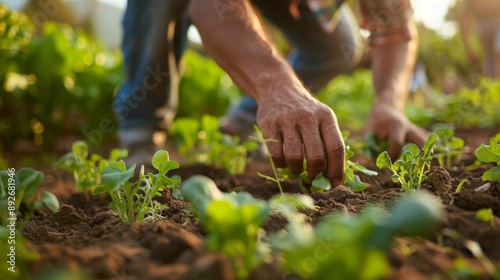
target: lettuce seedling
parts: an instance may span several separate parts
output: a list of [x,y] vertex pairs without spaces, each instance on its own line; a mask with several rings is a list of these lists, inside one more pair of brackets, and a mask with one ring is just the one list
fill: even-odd
[[496,138],[492,137],[490,140],[490,145],[483,144],[475,150],[475,155],[481,162],[486,163],[496,163],[497,165],[486,171],[482,176],[483,181],[495,181],[500,182],[500,144]]
[[416,144],[411,143],[404,146],[403,151],[399,159],[393,163],[386,150],[378,156],[376,163],[377,167],[381,169],[386,168],[390,169],[393,173],[392,177],[392,181],[401,183],[402,190],[406,192],[412,192],[419,189],[423,181],[427,180],[427,177],[424,172],[429,170],[432,158],[432,149],[439,140],[437,134],[432,133],[425,142],[424,146],[421,151]]
[[326,217],[314,227],[306,222],[289,224],[285,230],[270,237],[271,243],[274,249],[282,253],[285,269],[305,279],[317,280],[328,279],[381,279],[389,275],[390,266],[386,254],[390,249],[395,236],[417,236],[427,233],[435,226],[442,216],[441,206],[433,196],[423,193],[419,193],[409,197],[400,203],[388,215],[383,209],[376,207],[369,207],[362,213],[356,216],[339,214]]
[[238,279],[246,279],[254,268],[270,257],[269,246],[261,239],[266,235],[262,225],[269,217],[273,211],[278,211],[288,217],[294,217],[298,207],[303,208],[314,208],[313,202],[310,197],[298,195],[278,195],[267,201],[256,199],[246,192],[227,194],[222,193],[211,179],[197,174],[184,182],[181,188],[184,197],[189,200],[208,234],[207,245],[209,249],[218,251],[228,257],[234,269]]
[[175,121],[172,129],[171,134],[178,138],[178,150],[188,163],[201,163],[215,166],[223,168],[231,174],[239,174],[244,173],[248,161],[247,152],[257,149],[256,143],[252,141],[241,141],[239,137],[224,134],[218,130],[219,126],[219,119],[205,114],[200,121],[194,119],[184,118],[180,118]]
[[[459,160],[463,152],[464,140],[460,138],[454,136],[454,126],[447,124],[436,124],[433,128],[433,132],[437,134],[439,139],[435,146],[436,153],[433,154],[433,158],[437,159],[440,165],[448,168],[452,168],[452,159]],[[446,159],[446,164],[444,163]]]
[[128,156],[128,151],[125,149],[114,149],[110,152],[109,159],[105,159],[101,156],[94,153],[89,156],[89,148],[85,141],[75,141],[72,145],[71,151],[60,158],[57,164],[60,168],[72,172],[76,187],[78,192],[93,191],[96,186],[100,185],[101,181],[100,175],[105,167],[116,164],[117,161]]
[[44,178],[44,174],[43,173],[31,168],[22,168],[18,170],[4,170],[0,171],[0,221],[1,225],[7,225],[10,218],[20,216],[19,208],[21,204],[25,205],[27,210],[23,212],[23,222],[18,224],[21,229],[30,219],[36,210],[40,210],[45,207],[55,213],[59,208],[59,200],[51,193],[46,191],[41,194],[39,192],[39,188]]
[[125,223],[129,223],[140,222],[145,220],[165,218],[160,213],[169,207],[161,204],[153,198],[162,195],[162,191],[168,188],[172,189],[180,185],[180,177],[177,176],[167,177],[166,173],[171,170],[179,167],[179,163],[169,159],[168,151],[160,150],[155,153],[152,159],[152,165],[158,172],[157,174],[145,173],[142,165],[137,180],[131,181],[134,176],[135,164],[127,167],[122,160],[118,161],[114,166],[105,167],[101,175],[101,184],[93,190],[93,195],[108,193],[112,199],[109,208],[116,212],[120,218]]

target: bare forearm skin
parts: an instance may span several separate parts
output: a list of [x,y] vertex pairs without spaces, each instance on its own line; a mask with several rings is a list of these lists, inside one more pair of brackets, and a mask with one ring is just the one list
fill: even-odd
[[[192,0],[190,8],[190,15],[201,35],[205,47],[207,51],[243,90],[256,99],[259,103],[267,98],[274,97],[274,91],[281,86],[302,87],[301,83],[289,65],[280,55],[266,36],[258,17],[249,2],[244,0],[220,0],[216,1],[198,0]],[[288,91],[281,88],[281,96],[285,95]],[[222,4],[225,10],[220,10]],[[296,94],[303,92],[292,91]]]
[[418,44],[418,36],[414,23],[410,22],[410,29],[413,34],[412,38],[408,41],[397,42],[383,45],[373,46],[372,51],[373,57],[371,66],[373,78],[373,83],[376,94],[376,103],[393,104],[398,110],[403,111],[408,94],[408,90],[415,64]]

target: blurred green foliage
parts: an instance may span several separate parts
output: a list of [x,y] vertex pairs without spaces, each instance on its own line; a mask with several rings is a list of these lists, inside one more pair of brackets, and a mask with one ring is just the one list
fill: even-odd
[[183,55],[184,70],[179,89],[179,105],[177,117],[187,118],[186,117],[199,119],[204,115],[221,116],[225,114],[228,107],[232,102],[236,102],[241,94],[240,90],[235,86],[227,74],[211,59],[195,52],[189,50]]
[[1,59],[4,66],[0,72],[1,93],[0,98],[0,133],[2,144],[8,147],[21,138],[32,139],[36,146],[40,146],[45,150],[52,150],[63,133],[80,133],[85,129],[97,128],[103,119],[115,119],[111,107],[114,92],[122,80],[121,59],[118,53],[110,53],[81,31],[75,31],[67,26],[49,22],[44,27],[42,35],[36,37],[32,35],[32,25],[26,17],[19,13],[8,11],[5,6],[0,6],[1,24],[11,35],[7,38],[2,38],[2,52]]

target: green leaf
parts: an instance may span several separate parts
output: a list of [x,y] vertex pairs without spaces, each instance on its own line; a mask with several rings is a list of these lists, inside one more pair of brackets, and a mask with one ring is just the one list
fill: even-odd
[[358,172],[360,172],[366,175],[371,176],[377,176],[378,174],[378,172],[368,169],[365,167],[357,163],[350,162],[349,164],[353,170],[353,171]]
[[88,156],[88,146],[85,141],[75,141],[72,145],[72,151],[78,158],[82,159],[86,159]]
[[491,208],[486,208],[488,209],[481,209],[476,212],[475,218],[480,221],[486,222],[490,222],[494,220],[494,215]]
[[207,206],[210,201],[215,200],[221,199],[223,197],[223,193],[218,189],[213,180],[207,177],[200,175],[195,175],[190,178],[183,183],[181,187],[182,192],[184,197],[188,199],[196,210],[205,215],[205,211]]
[[500,164],[500,146],[497,142],[495,138],[492,137],[490,140],[490,145],[487,145],[483,144],[475,150],[475,154],[477,158],[481,161],[485,163],[495,163]]
[[401,158],[406,158],[407,160],[405,161],[411,161],[411,158],[415,158],[419,156],[420,155],[420,151],[419,147],[415,144],[413,143],[409,143],[403,147],[403,152],[401,156]]
[[497,167],[493,167],[489,170],[485,171],[483,175],[482,174],[482,179],[483,181],[487,181],[500,182],[500,166],[495,166]]
[[16,189],[24,191],[23,197],[29,197],[37,193],[37,191],[44,178],[44,174],[34,169],[30,168],[23,168],[16,171]]
[[41,200],[45,206],[51,210],[53,212],[55,212],[59,210],[60,205],[58,200],[56,196],[50,192],[46,191],[42,194]]
[[432,150],[434,146],[439,140],[438,136],[436,133],[432,133],[427,139],[422,149],[424,153],[423,158],[426,158],[430,156],[432,152]]
[[398,234],[409,236],[421,235],[427,233],[432,227],[436,225],[443,215],[442,206],[434,197],[428,194],[419,192],[409,197],[399,204],[391,211],[392,215],[385,227]]
[[[118,167],[114,166],[109,166],[104,169],[101,178],[101,185],[105,190],[106,192],[110,193],[115,191],[123,185],[131,178],[133,177],[136,165],[132,164],[127,170],[121,171]],[[100,193],[103,189],[96,188],[93,193],[94,194]]]
[[349,188],[355,192],[359,192],[367,188],[367,185],[363,182],[361,180],[358,175],[354,174],[353,170],[351,169],[346,169],[345,172],[345,179],[344,186],[348,187]]
[[116,161],[120,159],[124,159],[128,157],[128,150],[126,149],[120,149],[114,148],[116,149],[112,149],[110,153],[109,159],[113,161]]
[[323,191],[327,191],[331,189],[331,185],[329,180],[321,173],[319,173],[312,182],[312,187],[319,189]]
[[387,151],[383,151],[385,152],[380,153],[376,161],[376,166],[381,169],[385,168],[389,168],[392,166],[392,162],[390,157]]
[[163,150],[158,150],[154,155],[152,159],[152,164],[154,168],[158,170],[160,174],[165,174],[170,170],[178,168],[180,166],[178,162],[171,160],[169,160],[169,154],[167,151]]

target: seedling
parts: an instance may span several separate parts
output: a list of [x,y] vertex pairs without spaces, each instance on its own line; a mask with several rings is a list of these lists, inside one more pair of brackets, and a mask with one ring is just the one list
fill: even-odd
[[267,145],[268,142],[278,142],[276,141],[278,140],[269,138],[269,139],[264,138],[264,136],[262,132],[258,127],[257,125],[253,125],[256,132],[256,136],[251,136],[252,140],[253,139],[259,144],[265,147],[265,150],[272,169],[273,171],[274,177],[268,176],[258,172],[258,176],[274,182],[277,184],[281,194],[283,195],[283,189],[280,182],[284,181],[284,178],[280,176],[278,170],[275,165]]
[[93,190],[93,195],[108,193],[112,199],[109,208],[116,212],[120,218],[125,223],[133,223],[153,219],[160,219],[164,218],[160,213],[169,207],[161,204],[153,198],[162,195],[162,191],[168,188],[172,189],[180,185],[180,177],[176,176],[169,177],[165,176],[168,171],[179,167],[179,163],[169,159],[169,153],[163,149],[154,154],[152,161],[152,165],[159,172],[156,174],[148,173],[144,174],[144,166],[141,166],[138,179],[134,182],[129,181],[134,177],[135,163],[127,167],[122,160],[118,161],[115,166],[109,166],[104,169],[101,175],[101,184]]
[[440,165],[448,168],[452,168],[452,160],[457,160],[458,161],[463,153],[464,140],[460,138],[454,136],[454,129],[453,125],[445,124],[436,124],[433,128],[433,132],[437,134],[440,141],[435,145],[436,153],[433,154],[433,158],[437,159]]
[[256,199],[246,192],[227,194],[222,193],[211,179],[200,175],[196,175],[184,182],[181,189],[184,195],[191,203],[208,234],[207,244],[208,248],[218,251],[228,257],[236,273],[237,279],[246,279],[254,268],[270,257],[270,247],[262,241],[265,233],[261,226],[275,210],[282,213],[287,217],[294,217],[298,207],[305,208],[313,208],[313,200],[309,197],[298,195],[278,195],[267,201]]
[[231,175],[244,173],[248,160],[247,156],[248,152],[257,149],[256,143],[252,141],[242,141],[236,136],[232,136],[222,133],[218,130],[219,124],[219,119],[205,114],[200,121],[193,119],[180,118],[175,120],[174,125],[171,131],[171,135],[176,135],[179,140],[178,145],[178,152],[185,158],[188,163],[201,163],[215,166],[226,169]]
[[490,223],[493,227],[495,224],[495,217],[491,208],[484,208],[477,211],[475,217],[478,220],[483,222]]
[[[0,246],[0,269],[6,273],[9,271],[10,279],[25,278],[28,270],[26,262],[36,260],[39,258],[38,254],[30,249],[21,232],[22,229],[30,219],[36,211],[46,208],[55,213],[59,208],[59,202],[53,194],[47,191],[42,194],[39,193],[39,188],[44,178],[44,174],[31,168],[23,168],[18,170],[12,169],[0,170],[0,242],[3,246]],[[13,262],[11,256],[16,256]],[[21,205],[23,205],[23,210],[20,212]]]
[[423,181],[427,180],[427,177],[424,172],[429,170],[432,158],[432,149],[439,140],[437,134],[433,133],[427,139],[421,151],[416,144],[411,143],[404,146],[403,151],[399,159],[393,163],[386,150],[378,156],[376,163],[377,167],[381,169],[386,168],[390,169],[393,173],[392,180],[400,183],[403,191],[408,192],[412,192],[419,189]]
[[490,140],[490,145],[483,144],[475,150],[475,155],[481,162],[486,163],[496,163],[496,166],[493,167],[485,172],[482,176],[483,181],[495,181],[500,182],[500,145],[498,141],[494,136]]
[[105,167],[116,164],[117,161],[128,156],[128,151],[124,149],[114,149],[110,152],[109,159],[105,159],[101,156],[94,153],[89,156],[89,148],[85,141],[77,141],[72,144],[71,151],[60,158],[57,165],[62,169],[72,172],[76,187],[78,192],[93,191],[101,182],[100,174],[101,174]]
[[[21,228],[28,222],[36,210],[40,210],[46,207],[55,213],[59,208],[59,202],[53,194],[47,191],[43,192],[43,194],[39,194],[39,188],[44,178],[44,174],[31,168],[23,168],[18,170],[11,169],[0,171],[0,219],[1,225],[7,225],[11,219],[23,215],[23,221],[17,225]],[[18,212],[21,204],[25,205],[27,210],[22,213]]]
[[[351,150],[349,145],[346,145],[345,169],[344,172],[345,178],[344,185],[356,192],[362,191],[367,187],[366,183],[362,182],[358,175],[354,172],[361,172],[370,176],[375,176],[379,173],[368,169],[361,165],[350,160],[354,155],[354,151]],[[328,179],[321,173],[317,174],[315,178],[311,180],[307,171],[307,163],[305,160],[303,170],[298,176],[300,178],[299,182],[299,186],[304,193],[309,193],[324,192],[331,189],[331,185]],[[274,173],[274,177],[258,173],[259,176],[277,183],[282,194],[281,182],[287,179],[297,177],[296,175],[291,172],[288,168],[275,168],[275,166],[270,153],[268,151],[267,155]],[[254,126],[257,136],[256,141],[262,145],[265,145],[267,152],[267,142],[274,142],[277,140],[271,139],[264,139],[263,134],[257,126]],[[347,142],[348,132],[343,132],[344,141]]]
[[351,189],[355,192],[360,192],[367,188],[367,184],[361,181],[360,177],[354,173],[356,172],[360,172],[366,175],[371,176],[376,176],[379,174],[375,171],[370,170],[358,163],[350,160],[355,154],[353,150],[349,144],[348,138],[349,134],[348,132],[343,132],[343,137],[346,144],[345,167],[344,173],[345,177],[345,181],[344,181],[343,185]]
[[388,276],[390,268],[386,254],[390,249],[395,236],[419,236],[427,233],[435,226],[442,216],[441,205],[431,196],[421,192],[402,201],[393,209],[389,215],[382,209],[377,207],[369,207],[363,213],[356,216],[338,214],[326,217],[315,226],[306,223],[289,225],[286,232],[278,233],[270,238],[273,248],[281,252],[285,268],[303,279],[381,279]]
[[461,180],[457,187],[455,191],[455,193],[459,193],[462,189],[464,185],[469,185],[470,183],[471,182],[467,179],[465,178]]

